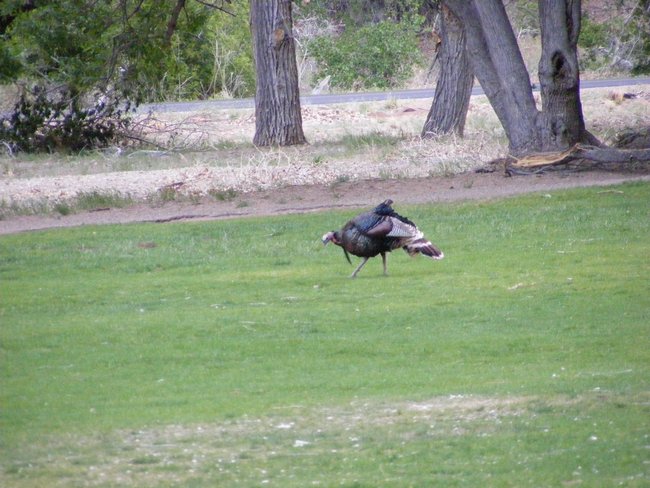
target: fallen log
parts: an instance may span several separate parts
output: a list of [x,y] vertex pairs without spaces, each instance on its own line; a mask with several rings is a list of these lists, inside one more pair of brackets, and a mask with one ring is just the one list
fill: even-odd
[[577,144],[562,152],[543,153],[533,154],[518,158],[510,156],[505,162],[505,171],[508,176],[538,174],[548,171],[560,170],[565,171],[580,171],[597,169],[613,171],[622,171],[645,172],[650,171],[650,148],[638,149],[623,149]]

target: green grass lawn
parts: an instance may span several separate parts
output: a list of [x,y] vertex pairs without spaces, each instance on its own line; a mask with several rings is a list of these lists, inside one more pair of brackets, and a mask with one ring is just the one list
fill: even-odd
[[440,263],[395,252],[389,258],[389,277],[382,277],[380,258],[370,262],[355,281],[340,249],[319,243],[322,233],[340,227],[355,211],[214,222],[85,227],[0,237],[0,485],[5,486],[550,486],[647,486],[650,482],[650,183],[637,183],[611,188],[593,188],[533,195],[491,202],[395,207],[414,220],[447,257]]

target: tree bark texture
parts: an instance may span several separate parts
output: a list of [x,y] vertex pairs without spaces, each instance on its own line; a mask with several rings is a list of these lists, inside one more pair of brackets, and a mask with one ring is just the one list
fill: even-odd
[[531,88],[530,80],[513,31],[505,11],[503,3],[499,0],[446,0],[444,2],[461,21],[465,30],[467,51],[474,74],[480,82],[508,137],[511,152],[518,154],[540,150],[536,120],[537,111]]
[[440,51],[437,56],[440,63],[440,71],[435,91],[434,99],[422,131],[422,138],[432,137],[437,134],[447,134],[453,132],[462,137],[473,83],[473,75],[468,58],[465,51],[465,37],[462,25],[459,20],[446,6],[442,6],[441,13],[440,33],[442,42]]
[[579,67],[577,57],[577,45],[580,28],[581,0],[540,0],[538,3],[542,45],[542,52],[538,70],[542,101],[542,110],[538,124],[543,147],[548,150],[565,148],[579,141],[589,141],[591,136],[586,132],[579,92]]
[[542,0],[538,1],[542,40],[542,55],[539,65],[539,76],[541,85],[542,111],[537,110],[528,75],[502,0],[443,0],[461,20],[465,31],[468,55],[474,72],[504,128],[509,141],[511,155],[519,156],[529,153],[563,150],[577,143],[599,144],[597,140],[585,129],[579,90],[579,70],[577,60],[577,43],[580,26],[581,0]]
[[256,74],[256,91],[255,102],[256,128],[253,143],[258,146],[278,145],[282,146],[306,143],[303,131],[300,104],[297,67],[295,55],[295,46],[292,30],[291,0],[250,0],[250,18]]

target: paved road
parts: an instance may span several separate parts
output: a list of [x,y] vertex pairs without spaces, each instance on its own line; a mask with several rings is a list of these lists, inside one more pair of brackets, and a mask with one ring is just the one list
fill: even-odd
[[[425,88],[427,89],[401,90],[381,92],[368,92],[337,94],[305,95],[301,97],[301,105],[309,105],[378,101],[394,99],[411,99],[434,98],[434,88]],[[199,110],[212,110],[254,107],[254,98],[245,98],[243,99],[217,100],[210,100],[186,102],[174,102],[159,104],[144,105],[139,108],[139,112],[145,112],[151,109],[158,112],[187,112]],[[626,86],[642,84],[650,84],[650,77],[613,79],[603,80],[581,80],[581,89]],[[484,90],[478,86],[472,90],[472,95],[482,95]]]

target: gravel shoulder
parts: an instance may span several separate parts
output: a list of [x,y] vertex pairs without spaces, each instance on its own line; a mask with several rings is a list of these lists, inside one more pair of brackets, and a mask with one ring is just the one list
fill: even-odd
[[148,222],[162,223],[184,221],[212,220],[316,212],[334,209],[359,208],[370,207],[387,198],[393,199],[397,205],[495,199],[533,192],[547,192],[558,189],[617,184],[630,181],[650,181],[650,175],[626,174],[594,171],[589,172],[532,176],[506,177],[501,173],[467,173],[451,176],[410,179],[380,179],[321,185],[289,186],[277,189],[238,194],[231,199],[222,201],[211,198],[181,202],[173,201],[158,205],[136,204],[123,208],[100,208],[64,216],[51,214],[47,215],[12,216],[0,221],[0,235],[47,229],[78,226]]

